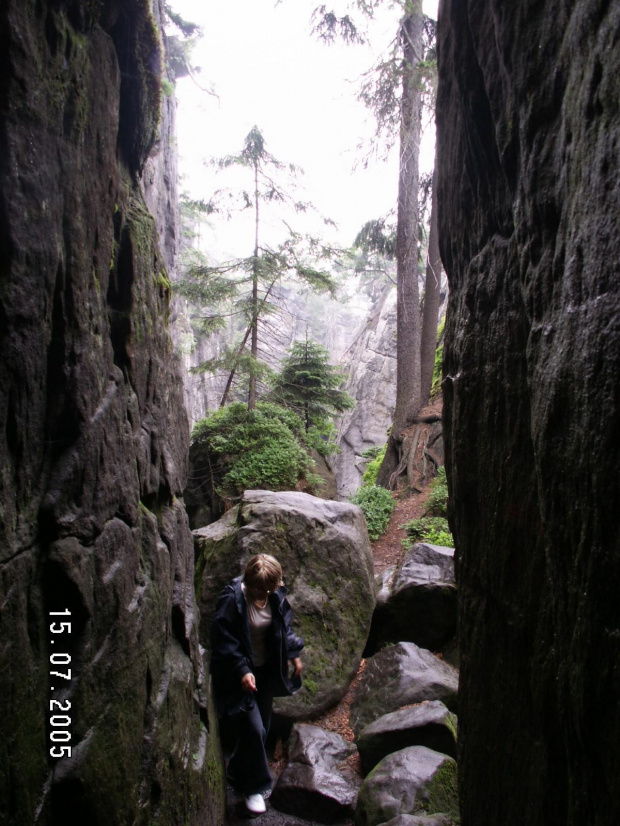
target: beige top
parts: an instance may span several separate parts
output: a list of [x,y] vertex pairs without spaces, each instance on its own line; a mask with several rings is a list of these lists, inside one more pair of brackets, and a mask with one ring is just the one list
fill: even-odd
[[266,661],[266,632],[272,621],[272,613],[268,597],[264,607],[260,608],[247,596],[245,586],[242,582],[242,589],[245,598],[251,638],[253,663],[257,667],[264,665]]

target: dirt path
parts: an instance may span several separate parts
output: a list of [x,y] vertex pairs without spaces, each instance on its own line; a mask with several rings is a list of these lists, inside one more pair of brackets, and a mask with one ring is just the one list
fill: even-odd
[[[371,543],[374,561],[375,574],[381,573],[387,568],[400,562],[405,549],[401,543],[406,537],[406,532],[401,526],[408,521],[423,515],[426,502],[430,493],[430,488],[426,487],[419,493],[406,495],[402,492],[394,494],[396,505],[389,522],[387,531],[377,540]],[[357,675],[351,684],[347,692],[338,705],[313,722],[313,724],[338,733],[346,739],[351,741],[355,738],[349,724],[350,707],[357,684],[365,667],[365,660],[362,660]]]

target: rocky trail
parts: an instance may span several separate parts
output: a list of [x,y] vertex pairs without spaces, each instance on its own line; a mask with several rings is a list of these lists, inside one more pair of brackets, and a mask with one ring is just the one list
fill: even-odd
[[[406,537],[406,533],[402,526],[410,520],[422,516],[430,491],[430,487],[424,487],[418,492],[399,490],[394,493],[395,506],[386,531],[379,539],[371,543],[375,574],[380,574],[388,567],[398,564],[403,557],[404,549],[402,542]],[[350,708],[356,688],[365,669],[366,661],[362,660],[357,674],[346,693],[337,706],[331,709],[319,718],[311,721],[312,725],[337,734],[349,741],[353,742],[354,734],[350,724]],[[303,819],[282,812],[267,803],[267,812],[259,818],[262,826],[320,826],[316,821]],[[239,824],[253,820],[248,815],[242,798],[229,786],[227,790],[227,824]],[[270,763],[275,782],[287,764],[286,746],[279,740]],[[361,779],[362,773],[359,755],[356,753],[344,761],[342,769],[346,772],[353,772]],[[352,826],[353,821],[349,819],[337,821],[343,826]]]

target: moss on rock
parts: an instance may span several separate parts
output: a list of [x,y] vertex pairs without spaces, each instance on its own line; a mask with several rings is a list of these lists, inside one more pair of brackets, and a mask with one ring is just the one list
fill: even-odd
[[310,718],[339,701],[357,669],[366,640],[375,599],[371,552],[360,510],[348,504],[328,501],[297,492],[246,491],[240,505],[230,511],[220,521],[194,532],[197,564],[196,587],[201,614],[201,643],[206,649],[210,648],[210,623],[215,604],[223,587],[234,577],[241,574],[248,559],[257,552],[270,553],[280,560],[294,613],[295,631],[306,640],[303,654],[305,689],[292,697],[278,699],[275,706],[277,713],[290,719]]

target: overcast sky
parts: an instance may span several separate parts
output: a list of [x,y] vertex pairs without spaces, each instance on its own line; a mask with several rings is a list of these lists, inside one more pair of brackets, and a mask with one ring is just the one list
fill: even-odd
[[[384,214],[395,205],[398,169],[395,152],[387,163],[375,162],[367,170],[353,168],[362,155],[357,149],[359,140],[372,134],[372,116],[356,98],[361,74],[369,68],[394,37],[399,13],[394,9],[384,9],[371,34],[373,40],[369,46],[322,45],[311,34],[310,16],[316,0],[229,0],[169,0],[173,9],[186,19],[202,26],[204,34],[193,52],[193,63],[200,67],[200,83],[214,88],[220,100],[201,91],[188,77],[177,81],[178,115],[177,130],[183,188],[194,198],[209,198],[215,186],[225,186],[225,180],[215,180],[213,171],[204,165],[204,159],[240,152],[246,135],[255,123],[262,131],[269,151],[280,160],[296,164],[304,169],[302,199],[311,201],[321,212],[338,222],[338,234],[331,239],[348,246],[364,222]],[[209,243],[226,255],[248,255],[247,244],[231,230],[215,223]],[[432,135],[426,137],[421,164],[428,171],[432,166]],[[424,0],[424,12],[436,18],[437,0]]]

